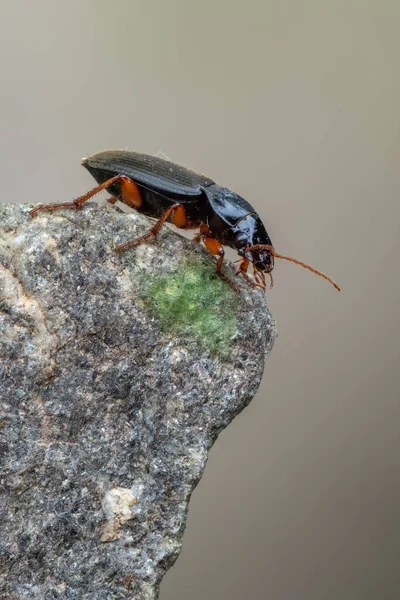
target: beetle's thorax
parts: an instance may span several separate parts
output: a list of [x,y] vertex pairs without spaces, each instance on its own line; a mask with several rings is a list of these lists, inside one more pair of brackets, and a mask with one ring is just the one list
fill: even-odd
[[269,272],[273,267],[273,257],[270,251],[259,251],[245,252],[245,248],[259,244],[272,247],[272,243],[260,218],[252,206],[242,197],[228,189],[215,184],[204,190],[208,200],[209,205],[208,224],[215,238],[227,245],[237,250],[240,255],[254,264],[261,270]]
[[237,240],[241,239],[245,240],[247,246],[252,246],[256,244],[271,244],[270,239],[261,220],[257,214],[253,212],[241,218],[233,228],[232,226],[232,232]]

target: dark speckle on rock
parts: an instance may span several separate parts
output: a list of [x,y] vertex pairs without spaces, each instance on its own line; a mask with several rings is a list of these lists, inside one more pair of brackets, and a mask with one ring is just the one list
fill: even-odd
[[[238,295],[214,274],[215,260],[203,248],[164,228],[158,239],[120,254],[114,251],[114,245],[147,232],[151,223],[138,213],[124,214],[105,202],[88,204],[80,211],[43,212],[31,219],[26,205],[0,205],[0,599],[128,599],[148,600],[157,598],[161,579],[180,553],[189,499],[204,470],[209,449],[219,433],[254,397],[276,335],[274,322],[268,311],[264,295],[236,279],[242,292]],[[235,277],[232,266],[224,266],[227,276]]]

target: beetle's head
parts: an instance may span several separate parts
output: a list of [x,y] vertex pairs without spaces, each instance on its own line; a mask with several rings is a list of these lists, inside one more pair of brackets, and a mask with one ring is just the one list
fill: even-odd
[[[259,217],[253,214],[249,214],[238,222],[234,229],[234,245],[242,259],[242,263],[239,268],[238,272],[242,274],[253,287],[261,287],[265,290],[265,280],[264,273],[269,274],[271,281],[271,288],[273,284],[271,272],[274,267],[274,258],[279,258],[299,265],[322,277],[328,281],[340,292],[339,286],[328,276],[307,264],[294,258],[282,255],[276,252],[266,231]],[[249,263],[253,263],[255,283],[252,284],[246,273]]]
[[255,250],[247,250],[245,246],[245,248],[238,249],[238,254],[242,257],[250,261],[254,266],[257,270],[269,273],[273,270],[274,266],[274,257],[272,253],[272,246],[270,251],[266,249],[260,250],[259,249]]
[[[256,269],[263,272],[270,273],[274,267],[274,250],[270,239],[260,218],[254,214],[249,214],[238,222],[234,230],[234,243],[239,255],[253,264]],[[259,248],[256,246],[263,246]]]

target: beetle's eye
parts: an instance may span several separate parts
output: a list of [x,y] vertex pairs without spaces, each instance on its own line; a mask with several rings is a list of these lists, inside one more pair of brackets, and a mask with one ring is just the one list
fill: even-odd
[[236,248],[243,248],[248,245],[248,239],[246,234],[242,233],[238,233],[235,237],[235,244]]

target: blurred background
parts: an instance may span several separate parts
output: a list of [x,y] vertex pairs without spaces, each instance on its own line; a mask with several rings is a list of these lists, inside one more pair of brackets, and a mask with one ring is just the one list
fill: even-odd
[[93,186],[93,181],[80,165],[81,157],[108,148],[123,148],[150,153],[163,152],[172,160],[206,174],[247,198],[258,209],[278,252],[297,257],[330,274],[344,289],[340,294],[320,278],[289,263],[276,261],[274,290],[267,295],[280,332],[256,399],[216,441],[204,476],[192,498],[182,554],[161,585],[161,600],[266,598],[272,600],[394,600],[400,597],[399,381],[399,316],[400,152],[399,3],[393,0],[301,0],[194,1],[172,0],[58,0],[6,0],[0,3],[0,86],[1,202],[56,202],[79,196]]

